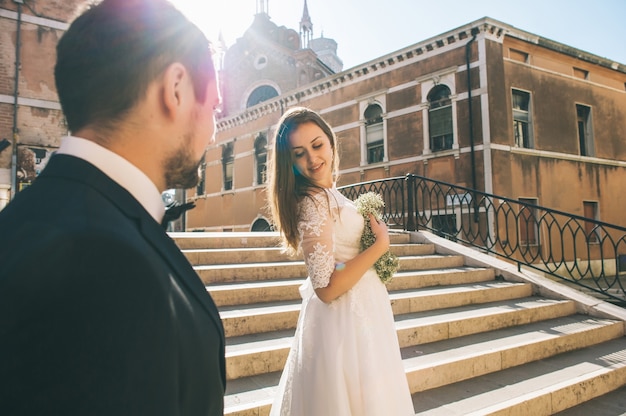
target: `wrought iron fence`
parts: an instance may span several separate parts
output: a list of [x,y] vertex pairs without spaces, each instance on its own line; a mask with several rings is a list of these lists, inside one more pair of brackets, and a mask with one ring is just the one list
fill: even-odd
[[411,231],[425,229],[444,237],[505,258],[517,264],[519,269],[523,266],[545,273],[597,293],[608,301],[626,307],[626,228],[517,200],[490,194],[464,187],[415,175],[410,175],[354,184],[338,188],[347,197],[354,200],[362,193],[373,192],[380,194],[385,202],[383,217],[391,229],[401,229]]
[[383,210],[383,217],[390,228],[396,228],[405,229],[407,207],[405,205],[407,201],[406,194],[406,185],[403,177],[392,178],[374,181],[359,183],[344,187],[338,188],[349,200],[354,200],[360,195],[367,192],[374,192],[380,195],[385,203]]

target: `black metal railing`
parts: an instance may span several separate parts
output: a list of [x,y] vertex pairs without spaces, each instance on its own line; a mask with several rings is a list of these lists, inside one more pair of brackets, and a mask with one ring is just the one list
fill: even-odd
[[572,214],[415,175],[409,175],[339,187],[340,191],[347,197],[353,200],[362,193],[373,192],[380,194],[385,202],[383,216],[390,228],[412,231],[424,229],[446,238],[505,258],[517,264],[519,270],[523,266],[545,273],[597,293],[612,303],[626,307],[626,228]]

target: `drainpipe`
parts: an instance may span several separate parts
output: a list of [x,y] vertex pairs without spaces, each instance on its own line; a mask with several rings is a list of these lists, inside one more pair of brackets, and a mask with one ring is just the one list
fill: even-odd
[[19,74],[21,63],[20,51],[21,49],[21,31],[22,9],[23,0],[13,0],[17,5],[17,23],[16,34],[15,57],[14,102],[12,146],[11,175],[11,199],[13,199],[16,193],[17,183],[17,153],[18,131],[17,123],[18,121],[18,108],[19,86]]
[[[477,190],[476,173],[475,150],[474,144],[473,123],[472,94],[470,67],[471,53],[471,44],[475,41],[477,34],[477,30],[472,29],[472,38],[465,44],[466,52],[466,68],[467,78],[468,100],[468,104],[469,130],[471,165],[472,189]],[[474,205],[474,222],[479,222],[478,209],[477,202],[474,194],[472,198]]]

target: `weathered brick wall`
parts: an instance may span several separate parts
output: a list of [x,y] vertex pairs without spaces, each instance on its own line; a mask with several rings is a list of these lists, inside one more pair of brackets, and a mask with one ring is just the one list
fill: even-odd
[[[4,139],[11,140],[12,133],[13,111],[13,106],[9,104],[0,103],[0,140]],[[8,148],[0,152],[0,168],[6,168],[10,167],[10,160],[11,150],[12,149]],[[2,183],[1,179],[0,183]]]
[[[88,0],[27,0],[22,7],[22,13],[26,15],[35,16],[62,22],[70,22],[88,6]],[[0,8],[16,12],[18,8],[14,0],[0,0]]]
[[14,87],[14,74],[15,70],[14,66],[15,58],[15,22],[11,20],[0,18],[0,94],[12,94]]
[[[0,8],[3,12],[0,22],[0,139],[13,140],[15,126],[18,150],[14,151],[19,155],[36,149],[38,156],[45,155],[37,160],[36,171],[40,171],[47,161],[50,155],[58,146],[62,135],[66,134],[67,130],[57,97],[53,72],[56,56],[56,46],[66,27],[88,5],[88,0],[30,0],[22,5],[22,17],[20,27],[20,43],[19,54],[17,52],[18,5],[12,0],[0,0]],[[11,176],[13,145],[0,153],[0,189],[11,185],[13,180]],[[15,64],[19,55],[18,95],[17,115],[15,111]],[[18,190],[20,178],[18,174]],[[14,127],[14,118],[17,123]]]
[[62,31],[33,24],[23,24],[21,38],[22,46],[20,60],[19,96],[26,98],[33,98],[58,102],[55,86],[54,75],[54,67],[56,60],[56,46],[63,33]]
[[20,106],[18,111],[19,129],[19,143],[25,145],[30,145],[46,147],[58,147],[60,140],[60,136],[67,134],[67,128],[61,110],[34,107],[30,106]]

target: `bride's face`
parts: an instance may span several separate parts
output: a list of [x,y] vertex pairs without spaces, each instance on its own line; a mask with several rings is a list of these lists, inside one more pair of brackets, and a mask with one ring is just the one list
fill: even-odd
[[332,187],[333,149],[329,138],[318,125],[312,122],[308,122],[302,124],[290,134],[289,141],[293,165],[299,173],[307,178],[316,185],[328,188]]

